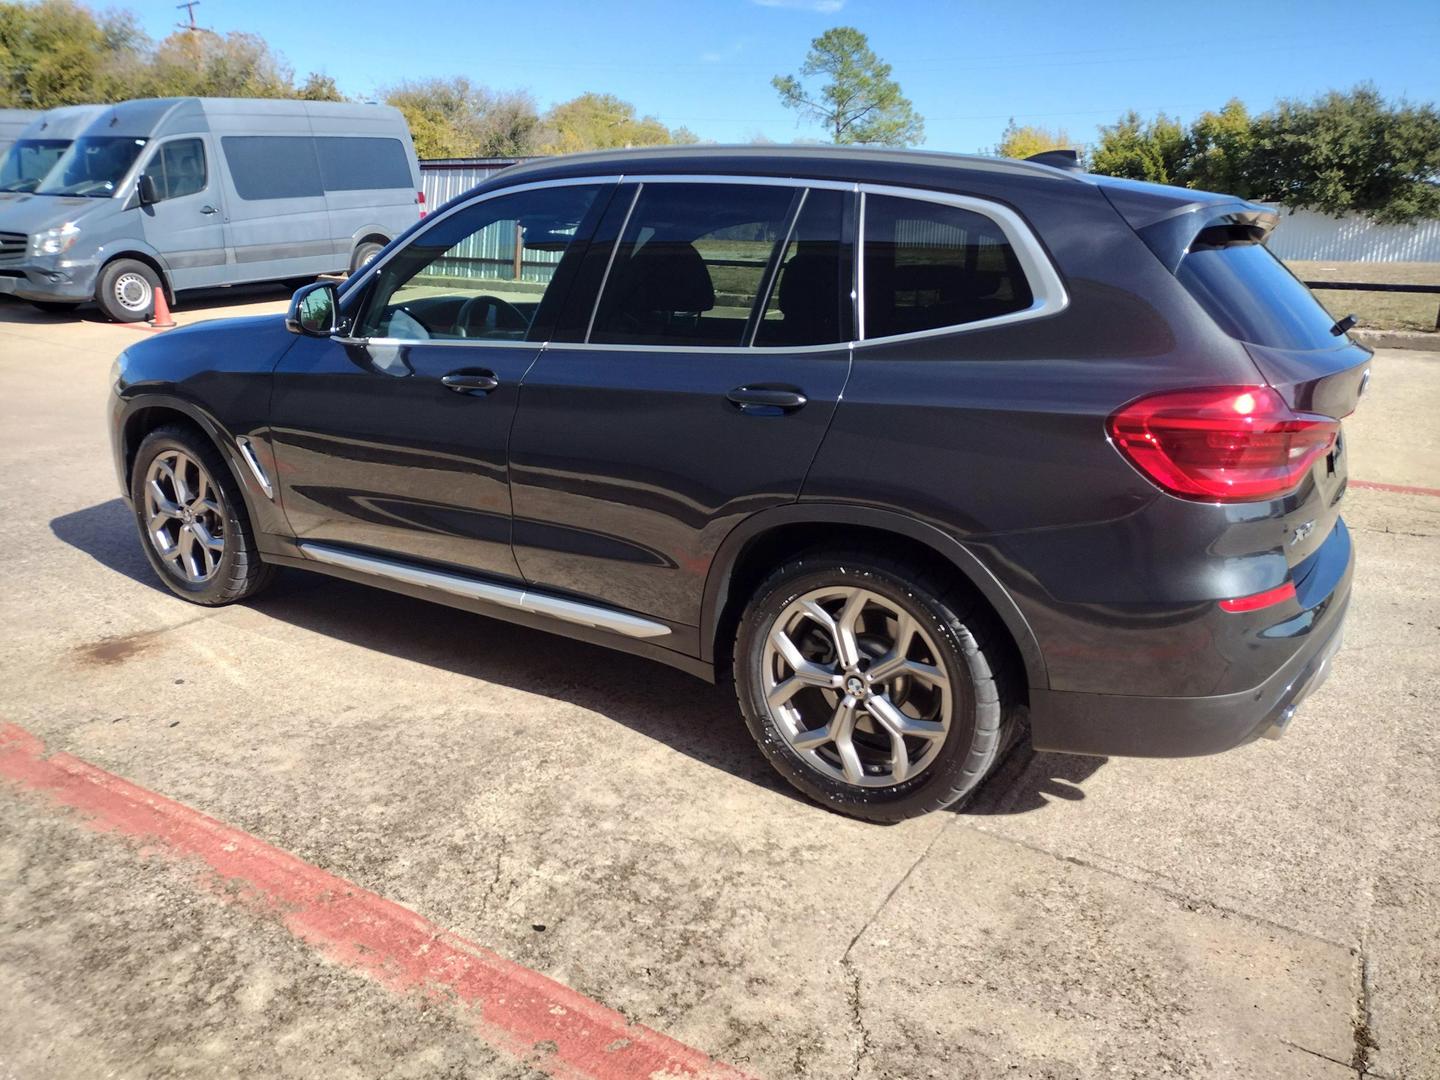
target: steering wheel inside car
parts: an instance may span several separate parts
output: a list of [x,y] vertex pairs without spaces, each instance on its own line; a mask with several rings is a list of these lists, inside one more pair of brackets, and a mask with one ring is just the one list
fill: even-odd
[[460,337],[484,336],[487,331],[522,332],[528,329],[529,321],[519,309],[501,298],[491,295],[477,295],[465,301],[457,313],[453,332]]

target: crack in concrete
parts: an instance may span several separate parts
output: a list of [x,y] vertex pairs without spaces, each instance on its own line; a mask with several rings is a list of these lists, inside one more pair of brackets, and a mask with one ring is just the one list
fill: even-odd
[[926,859],[944,834],[959,819],[951,814],[937,829],[935,834],[852,937],[838,962],[848,978],[847,1000],[850,1006],[852,1021],[860,1040],[851,1063],[850,1080],[858,1080],[863,1063],[871,1050],[871,1035],[864,1020],[860,986],[860,973],[850,955],[859,941],[875,922],[901,888],[911,877],[920,864]]
[[1354,1017],[1352,1021],[1353,1052],[1352,1059],[1348,1064],[1355,1069],[1359,1077],[1374,1075],[1369,1068],[1371,1051],[1379,1048],[1373,1034],[1371,1005],[1370,966],[1362,947],[1358,957],[1359,969],[1359,983]]
[[1224,916],[1232,916],[1260,926],[1311,940],[1355,955],[1359,955],[1359,945],[1332,940],[1322,935],[1169,888],[1155,882],[1129,876],[1111,868],[1090,862],[1078,856],[1060,853],[1029,842],[975,825],[965,824],[966,828],[1045,856],[1098,872],[1152,891],[1180,904],[1190,911],[1206,910]]

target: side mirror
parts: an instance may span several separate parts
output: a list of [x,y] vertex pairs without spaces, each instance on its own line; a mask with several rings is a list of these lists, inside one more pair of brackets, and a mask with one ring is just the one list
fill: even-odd
[[148,206],[160,201],[156,185],[152,176],[143,173],[138,177],[137,188],[139,201],[142,206]]
[[286,327],[292,333],[316,337],[329,337],[338,330],[338,290],[335,282],[323,281],[304,286],[294,294],[286,320]]

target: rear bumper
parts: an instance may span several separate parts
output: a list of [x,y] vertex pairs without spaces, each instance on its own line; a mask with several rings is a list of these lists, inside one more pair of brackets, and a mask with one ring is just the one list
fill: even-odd
[[1343,626],[1350,595],[1353,566],[1347,540],[1347,559],[1341,579],[1326,597],[1296,617],[1307,622],[1300,649],[1258,686],[1242,692],[1196,697],[1148,697],[1031,689],[1031,727],[1036,750],[1106,756],[1183,757],[1222,752],[1262,736],[1280,737],[1302,701],[1324,681],[1343,639]]

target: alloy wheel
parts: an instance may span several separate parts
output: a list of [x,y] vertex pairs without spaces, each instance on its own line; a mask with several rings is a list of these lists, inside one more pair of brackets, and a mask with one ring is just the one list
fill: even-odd
[[920,774],[935,761],[950,730],[953,707],[951,686],[937,644],[902,605],[873,591],[850,585],[815,589],[792,601],[772,624],[763,655],[762,689],[771,718],[790,746],[810,768],[844,784],[870,788],[894,786]]
[[221,493],[207,471],[197,460],[179,449],[167,449],[157,455],[148,467],[144,489],[144,509],[147,537],[160,559],[182,579],[191,584],[201,584],[213,577],[219,568],[225,547],[225,513]]

